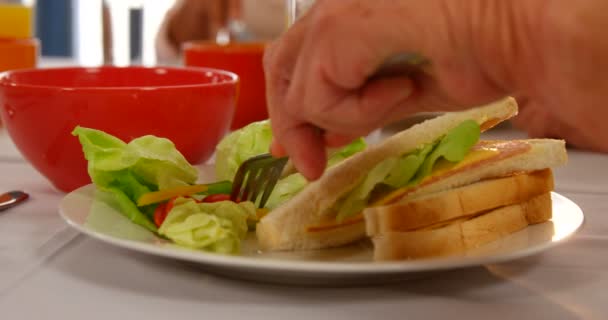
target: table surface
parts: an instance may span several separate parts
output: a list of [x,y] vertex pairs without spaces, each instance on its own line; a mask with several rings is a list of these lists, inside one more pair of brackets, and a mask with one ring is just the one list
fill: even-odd
[[[608,155],[569,150],[569,165],[555,170],[556,191],[575,201],[585,211],[586,223],[582,230],[568,242],[539,255],[506,263],[437,273],[432,276],[388,285],[346,288],[313,288],[280,286],[234,280],[215,276],[173,261],[117,248],[77,233],[62,221],[58,213],[58,204],[65,195],[55,189],[20,156],[4,129],[0,127],[0,191],[19,189],[28,192],[32,198],[22,205],[0,213],[0,318],[5,319],[170,319],[315,319],[406,318],[443,319],[447,317],[458,319],[608,319],[608,255],[606,250],[608,243]],[[491,137],[506,138],[524,137],[521,133],[506,126],[491,131]]]

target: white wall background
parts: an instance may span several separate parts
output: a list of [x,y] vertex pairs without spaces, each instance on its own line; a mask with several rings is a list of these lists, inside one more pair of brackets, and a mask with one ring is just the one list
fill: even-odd
[[[157,61],[154,44],[156,35],[166,11],[171,7],[175,0],[105,0],[108,5],[111,18],[112,32],[113,65],[124,66],[131,64],[156,65]],[[74,53],[78,64],[86,66],[97,66],[103,64],[102,9],[102,0],[73,0],[74,30]],[[143,9],[142,43],[142,54],[141,61],[131,61],[129,21],[129,9],[138,8]]]

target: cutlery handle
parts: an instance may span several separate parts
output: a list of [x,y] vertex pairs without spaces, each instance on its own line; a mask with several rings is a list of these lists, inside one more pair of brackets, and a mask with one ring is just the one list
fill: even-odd
[[416,53],[402,53],[393,56],[384,62],[378,69],[371,78],[391,76],[410,75],[421,72],[430,74],[430,68],[431,64],[428,59]]
[[26,193],[21,191],[11,191],[0,195],[0,211],[5,210],[14,206],[26,200],[30,196]]

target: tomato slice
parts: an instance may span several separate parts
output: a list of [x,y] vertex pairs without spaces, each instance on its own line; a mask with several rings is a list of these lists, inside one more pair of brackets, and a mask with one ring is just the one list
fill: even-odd
[[174,205],[174,202],[177,197],[175,197],[164,203],[160,203],[155,210],[153,215],[155,226],[160,227],[166,218],[169,212],[173,209]]
[[213,194],[215,195],[210,195],[205,197],[202,201],[203,202],[208,203],[224,201],[230,201],[230,195],[228,194]]
[[168,203],[160,203],[156,208],[153,215],[155,226],[160,227],[164,221],[166,217],[167,213],[165,209],[167,204]]

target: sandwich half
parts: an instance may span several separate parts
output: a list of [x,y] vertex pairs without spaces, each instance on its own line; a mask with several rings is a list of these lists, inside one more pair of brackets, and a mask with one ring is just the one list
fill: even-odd
[[533,224],[545,222],[551,218],[552,212],[551,190],[553,190],[553,177],[550,168],[485,180],[449,190],[401,199],[396,203],[364,209],[367,235],[374,241],[374,260],[390,260],[407,259],[459,254],[486,244]]
[[[262,250],[286,250],[319,249],[344,245],[368,237],[373,238],[377,253],[387,248],[386,260],[419,255],[397,253],[402,249],[391,243],[405,243],[413,230],[435,229],[476,217],[491,210],[517,204],[524,206],[526,202],[549,193],[554,186],[550,168],[564,164],[567,158],[564,141],[547,139],[504,141],[477,141],[480,133],[517,114],[517,105],[514,99],[506,98],[499,101],[465,111],[448,113],[421,123],[388,138],[328,169],[320,179],[309,184],[299,193],[261,219],[256,228],[257,237]],[[493,186],[497,190],[520,184],[526,186],[512,195],[505,194],[504,198],[496,197],[484,202],[487,184],[494,179],[508,179]],[[462,210],[458,211],[454,205],[467,198],[474,199]],[[428,205],[435,205],[437,210],[417,211]],[[532,217],[538,210],[522,210]],[[547,215],[545,211],[541,216],[546,220]],[[453,192],[463,195],[455,198]]]

